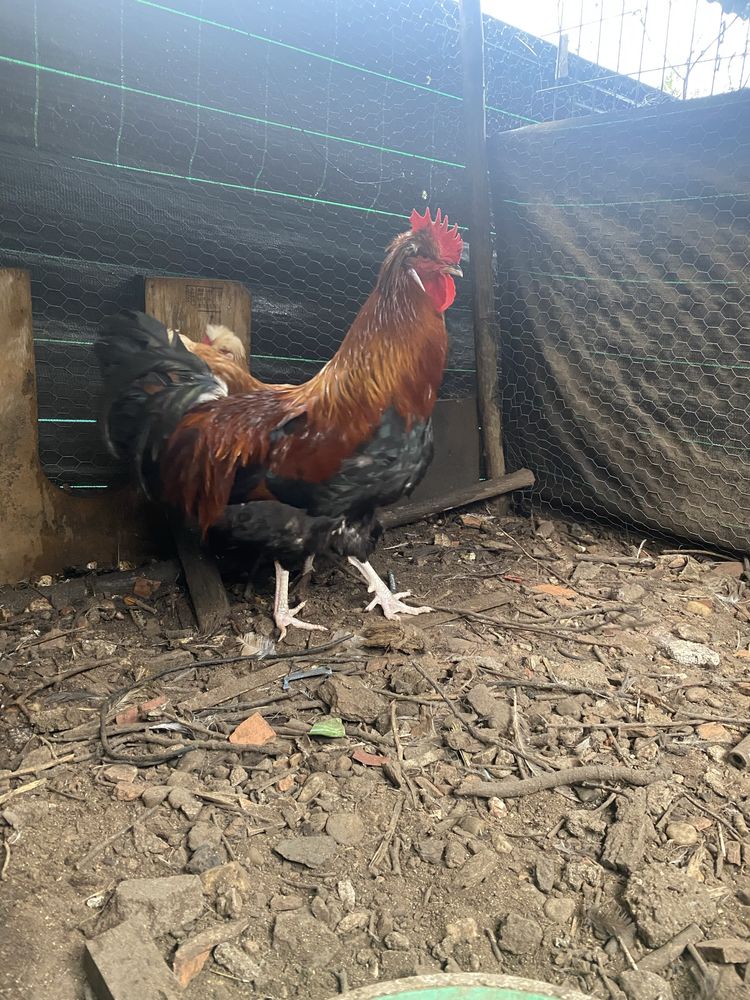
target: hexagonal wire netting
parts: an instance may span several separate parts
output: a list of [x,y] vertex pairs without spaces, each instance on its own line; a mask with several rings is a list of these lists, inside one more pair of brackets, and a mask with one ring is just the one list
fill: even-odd
[[[90,346],[100,319],[122,307],[142,308],[145,275],[204,276],[242,281],[253,295],[251,368],[267,381],[302,381],[333,354],[373,282],[385,247],[414,206],[441,207],[460,223],[466,218],[458,6],[453,0],[321,0],[314,4],[187,0],[125,0],[98,6],[95,19],[84,0],[32,0],[3,8],[0,82],[8,107],[0,120],[0,190],[5,208],[0,224],[0,265],[28,267],[32,274],[42,463],[54,483],[76,489],[106,488],[117,475],[101,446],[95,422],[98,375]],[[675,97],[638,79],[608,71],[567,52],[567,37],[548,41],[487,17],[485,42],[488,132],[495,137],[546,121],[675,104]],[[533,234],[531,221],[518,217],[502,220],[499,294],[513,333],[506,346],[507,441],[511,464],[538,459],[513,414],[525,413],[564,372],[524,358],[519,311],[548,320],[559,310],[582,338],[587,324],[587,297],[569,300],[569,286],[546,256],[558,245]],[[468,281],[448,315],[451,352],[442,395],[457,398],[473,392],[474,365]],[[545,149],[543,164],[523,152],[533,128],[519,130],[513,152],[538,191],[542,178],[555,189],[577,169],[585,193],[585,173],[600,162],[593,131],[589,158],[556,166],[556,148]],[[546,289],[515,284],[504,257],[518,235],[517,260],[553,274]],[[550,445],[540,466],[544,495],[567,457]],[[576,502],[584,511],[600,477],[617,480],[616,470],[597,466]],[[584,226],[554,234],[575,258],[566,240],[594,239]],[[604,507],[613,516],[641,516],[632,505],[619,508],[614,496]],[[578,389],[593,398],[587,379],[600,376],[601,364],[580,375]],[[640,361],[630,380],[647,386],[649,369]],[[592,402],[590,447],[602,449]],[[612,316],[630,310],[623,298],[609,304]],[[654,326],[664,318],[658,308],[648,313]],[[653,231],[658,240],[669,235],[667,224]],[[578,351],[563,368],[580,367]],[[613,372],[606,394],[619,392]],[[606,19],[600,8],[599,38]]]

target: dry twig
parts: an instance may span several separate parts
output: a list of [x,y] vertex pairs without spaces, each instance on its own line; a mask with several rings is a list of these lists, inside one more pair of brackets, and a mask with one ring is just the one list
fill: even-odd
[[543,774],[527,779],[509,779],[497,782],[483,782],[466,784],[455,790],[454,794],[462,796],[485,798],[495,797],[503,799],[520,797],[541,791],[588,782],[623,783],[639,786],[645,786],[669,777],[671,772],[666,769],[655,769],[651,771],[638,771],[622,766],[600,765],[586,765]]

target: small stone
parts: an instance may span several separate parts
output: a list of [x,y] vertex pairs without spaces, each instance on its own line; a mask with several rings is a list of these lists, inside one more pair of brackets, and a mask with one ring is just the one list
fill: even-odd
[[458,824],[459,828],[473,837],[480,837],[484,831],[485,824],[479,816],[473,815],[467,815],[462,818]]
[[294,774],[289,774],[278,781],[275,786],[278,791],[283,794],[291,791],[295,787],[296,779]]
[[168,798],[169,803],[173,808],[182,812],[189,820],[196,821],[201,812],[203,807],[200,801],[185,788],[175,787],[170,792]]
[[686,603],[686,610],[691,613],[704,617],[709,617],[714,613],[709,603],[699,600],[692,600]]
[[319,772],[313,772],[306,780],[296,800],[301,804],[306,804],[310,802],[324,791],[327,785],[327,776]]
[[146,808],[152,808],[158,805],[164,801],[170,793],[170,789],[166,786],[160,785],[149,785],[144,790],[141,797],[142,802]]
[[536,882],[539,889],[544,893],[548,893],[552,890],[557,879],[557,872],[555,863],[550,857],[540,857],[537,861],[535,871]]
[[234,787],[241,785],[248,780],[248,772],[242,767],[236,765],[230,769],[229,780],[231,786]]
[[261,976],[260,966],[237,944],[227,942],[219,945],[213,951],[214,960],[221,966],[227,970],[234,979],[246,983],[253,983]]
[[444,862],[446,867],[450,869],[457,869],[464,865],[469,858],[469,854],[465,847],[458,840],[450,840],[446,848],[444,855]]
[[221,866],[227,861],[227,856],[224,848],[206,844],[195,851],[190,860],[185,867],[185,870],[193,874],[200,875],[213,868]]
[[631,969],[619,974],[618,981],[628,1000],[672,1000],[673,994],[670,984],[660,976],[650,972]]
[[624,899],[638,927],[639,935],[650,948],[662,947],[685,927],[685,914],[690,914],[691,920],[703,928],[708,928],[716,921],[718,914],[717,902],[708,889],[687,872],[659,863],[651,863],[636,875],[631,875],[625,888]]
[[370,921],[370,915],[369,911],[360,910],[352,912],[344,916],[339,922],[336,929],[340,934],[345,934],[366,928]]
[[98,660],[103,660],[113,656],[117,650],[117,644],[113,642],[101,639],[82,639],[80,643],[83,654],[88,657]]
[[398,931],[394,931],[385,936],[384,941],[385,946],[388,950],[395,951],[408,951],[411,946],[409,939],[406,935]]
[[504,855],[512,854],[514,850],[512,842],[503,834],[496,830],[491,837],[491,843],[493,848],[497,854]]
[[142,782],[131,782],[123,781],[117,783],[114,788],[113,796],[116,800],[127,802],[135,801],[141,797],[146,787]]
[[280,957],[292,960],[303,967],[318,968],[329,966],[340,951],[340,941],[327,926],[303,911],[280,913],[275,919],[273,933],[273,945]]
[[117,784],[123,782],[131,783],[135,781],[138,776],[138,770],[135,766],[127,764],[113,764],[104,768],[101,773],[103,778],[107,781],[113,784]]
[[424,837],[415,844],[415,849],[421,860],[427,863],[436,865],[441,863],[446,846],[445,841],[432,837]]
[[278,913],[291,911],[300,909],[305,906],[305,900],[302,896],[292,893],[286,895],[278,894],[271,897],[269,904],[271,910]]
[[541,944],[543,937],[542,927],[534,920],[512,912],[506,919],[498,938],[498,946],[503,950],[515,955],[532,954]]
[[713,567],[709,572],[708,576],[736,579],[740,579],[743,575],[745,570],[744,563],[737,561],[722,561]]
[[238,861],[231,861],[220,866],[208,869],[199,875],[204,893],[210,896],[229,893],[233,888],[247,895],[253,890],[253,884],[248,873]]
[[[173,962],[174,972],[181,986],[185,986],[201,971],[211,952],[216,947],[235,938],[247,928],[247,919],[224,924],[217,928],[210,928],[195,935],[182,943],[176,951]],[[127,994],[128,999],[133,994]]]
[[205,846],[209,846],[215,848],[221,844],[221,831],[212,823],[200,821],[193,825],[188,834],[187,843],[190,850],[194,852]]
[[698,831],[691,823],[675,821],[668,824],[666,828],[666,834],[669,839],[679,846],[692,846],[698,843],[700,839]]
[[113,909],[117,919],[121,921],[135,919],[141,928],[146,928],[155,938],[179,929],[195,920],[203,911],[204,906],[202,885],[199,879],[191,875],[179,875],[160,878],[131,879],[120,883],[115,890],[112,902]]
[[356,903],[356,893],[353,885],[350,879],[345,879],[338,882],[337,887],[337,893],[341,902],[346,910],[353,910]]
[[359,816],[353,813],[332,813],[328,818],[325,829],[327,834],[333,838],[338,844],[346,846],[353,846],[361,843],[365,835],[365,827]]
[[544,905],[544,913],[548,918],[556,923],[563,924],[569,923],[575,913],[576,907],[575,901],[566,897],[552,897],[547,899]]
[[700,739],[710,742],[727,743],[733,743],[737,741],[727,728],[718,723],[709,722],[700,725],[696,727],[696,733]]
[[276,732],[265,720],[260,714],[256,712],[237,726],[229,736],[229,743],[254,746],[260,747],[276,739]]
[[700,704],[707,700],[710,696],[710,692],[705,687],[690,687],[685,690],[684,696],[687,701],[694,704]]
[[322,836],[300,837],[288,838],[279,842],[274,850],[286,860],[304,865],[310,868],[322,867],[330,862],[337,854],[337,843],[331,836],[323,835]]
[[224,918],[233,919],[237,919],[241,914],[244,907],[244,901],[242,895],[236,888],[232,887],[227,893],[218,897],[216,907],[218,914]]
[[446,937],[450,938],[456,942],[469,942],[475,940],[479,937],[479,933],[478,926],[475,919],[471,917],[465,917],[447,924],[446,927]]
[[645,589],[642,585],[635,583],[625,583],[613,589],[612,594],[612,598],[617,601],[630,604],[637,604],[642,600],[646,593]]
[[145,934],[143,926],[136,917],[123,922],[86,943],[84,955],[84,964],[89,982],[96,985],[96,996],[113,1000],[126,1000],[136,994],[140,1000],[175,1000],[179,994],[178,982],[169,969],[153,941]]
[[349,721],[371,723],[388,707],[384,698],[372,690],[357,677],[335,676],[328,679],[318,690],[319,695],[336,715]]
[[750,941],[737,938],[722,938],[702,941],[696,945],[705,961],[721,964],[742,964],[750,962]]
[[488,801],[488,810],[490,817],[494,820],[499,820],[507,816],[508,808],[504,800],[497,797],[491,797]]
[[657,640],[660,647],[671,659],[683,666],[707,666],[718,667],[720,663],[720,655],[704,644],[675,638],[668,635],[661,635]]

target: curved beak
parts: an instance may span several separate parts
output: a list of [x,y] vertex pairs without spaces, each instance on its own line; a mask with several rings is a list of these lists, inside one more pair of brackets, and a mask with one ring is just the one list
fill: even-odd
[[463,277],[463,272],[460,267],[452,265],[447,265],[442,268],[443,273],[452,275],[461,278]]

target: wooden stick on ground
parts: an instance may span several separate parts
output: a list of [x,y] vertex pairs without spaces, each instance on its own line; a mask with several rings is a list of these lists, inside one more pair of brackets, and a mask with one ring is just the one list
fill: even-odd
[[392,528],[415,522],[429,516],[509,493],[516,490],[528,488],[534,485],[535,479],[533,473],[525,468],[509,474],[478,483],[474,486],[461,488],[443,496],[399,505],[382,512],[381,521],[386,528]]
[[656,769],[649,771],[638,771],[622,766],[596,765],[586,765],[543,774],[527,779],[511,779],[495,782],[485,782],[467,783],[455,790],[454,794],[461,796],[483,798],[497,797],[503,799],[520,797],[541,791],[593,781],[610,784],[615,783],[624,783],[636,786],[645,786],[669,777],[670,773],[667,769]]

